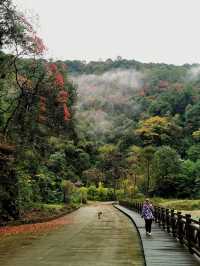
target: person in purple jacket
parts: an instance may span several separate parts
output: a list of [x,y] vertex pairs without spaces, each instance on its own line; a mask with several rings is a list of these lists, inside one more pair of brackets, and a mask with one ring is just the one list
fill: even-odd
[[145,224],[146,234],[150,236],[151,234],[151,230],[152,222],[154,218],[153,211],[154,213],[154,209],[153,206],[150,202],[149,199],[145,199],[145,201],[143,205],[142,212],[142,218],[144,218],[145,222]]

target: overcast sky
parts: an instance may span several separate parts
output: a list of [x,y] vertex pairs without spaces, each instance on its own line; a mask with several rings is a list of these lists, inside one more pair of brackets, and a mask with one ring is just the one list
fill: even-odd
[[48,56],[57,59],[67,59],[94,60],[111,58],[114,59],[118,56],[129,59],[135,59],[144,62],[161,62],[178,64],[191,63],[196,62],[200,63],[200,0],[55,0],[13,0],[22,10],[32,10],[33,14],[38,14],[40,27],[38,31],[40,35],[44,40],[49,49]]

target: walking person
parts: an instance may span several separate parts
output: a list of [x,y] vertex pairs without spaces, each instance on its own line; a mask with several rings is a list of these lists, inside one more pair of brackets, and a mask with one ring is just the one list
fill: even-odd
[[145,201],[143,205],[142,212],[142,218],[144,218],[145,222],[146,235],[151,235],[151,230],[152,222],[154,218],[153,211],[154,213],[154,209],[153,206],[150,202],[149,199],[145,199]]

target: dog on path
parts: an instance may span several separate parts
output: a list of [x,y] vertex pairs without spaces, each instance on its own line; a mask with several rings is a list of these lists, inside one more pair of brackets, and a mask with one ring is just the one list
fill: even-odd
[[103,213],[101,212],[103,211],[99,211],[98,214],[98,219],[100,219]]

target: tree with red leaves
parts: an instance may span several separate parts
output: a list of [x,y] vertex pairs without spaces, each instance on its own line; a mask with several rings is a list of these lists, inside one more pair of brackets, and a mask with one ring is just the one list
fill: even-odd
[[[41,57],[45,51],[46,48],[43,42],[36,34],[32,26],[21,13],[17,12],[10,0],[2,0],[0,3],[0,13],[2,16],[0,19],[0,49],[10,49],[10,54],[6,54],[1,51],[0,56],[0,122],[2,126],[0,130],[0,144],[7,147],[14,146],[14,150],[11,155],[7,156],[8,151],[5,149],[0,150],[0,165],[2,165],[1,171],[0,190],[4,192],[0,194],[0,216],[7,220],[11,217],[17,218],[26,202],[24,195],[29,195],[30,185],[36,186],[38,181],[36,175],[37,169],[40,165],[46,168],[44,161],[48,159],[49,138],[52,136],[59,138],[71,134],[73,127],[71,121],[72,117],[71,108],[76,96],[76,92],[73,84],[69,81],[63,64],[48,62]],[[48,182],[52,187],[54,186],[45,175],[44,188]],[[37,193],[31,197],[37,200]]]
[[[45,75],[45,70],[41,71],[41,67],[35,58],[43,54],[46,48],[41,38],[38,37],[31,24],[30,24],[22,13],[18,12],[10,0],[2,0],[0,4],[0,12],[1,16],[0,25],[0,49],[8,48],[12,54],[11,56],[2,55],[3,59],[0,63],[0,76],[6,77],[9,75],[14,73],[15,77],[16,93],[9,107],[10,112],[6,115],[6,120],[3,127],[3,134],[6,139],[9,132],[10,125],[17,119],[22,119],[22,124],[28,112],[24,110],[30,110],[35,103],[35,97]],[[26,72],[22,67],[22,58],[27,55],[30,57]],[[25,129],[23,125],[22,129],[23,133]]]
[[69,94],[66,90],[65,85],[64,75],[63,77],[62,71],[64,73],[66,72],[64,68],[63,69],[63,64],[60,65],[60,72],[57,65],[53,63],[52,63],[46,68],[49,69],[49,74],[51,78],[52,76],[52,80],[54,80],[54,84],[52,84],[52,86],[55,85],[59,90],[56,99],[56,101],[60,110],[62,109],[63,115],[63,119],[64,121],[68,121],[69,120],[71,115],[67,106],[68,96],[69,98]]
[[55,85],[59,87],[63,88],[64,84],[64,79],[61,73],[57,72],[59,73],[56,73],[55,78]]
[[57,65],[54,63],[52,63],[48,65],[49,69],[52,73],[56,73],[57,71]]
[[67,121],[70,119],[70,114],[66,104],[63,105],[64,115],[64,120]]

